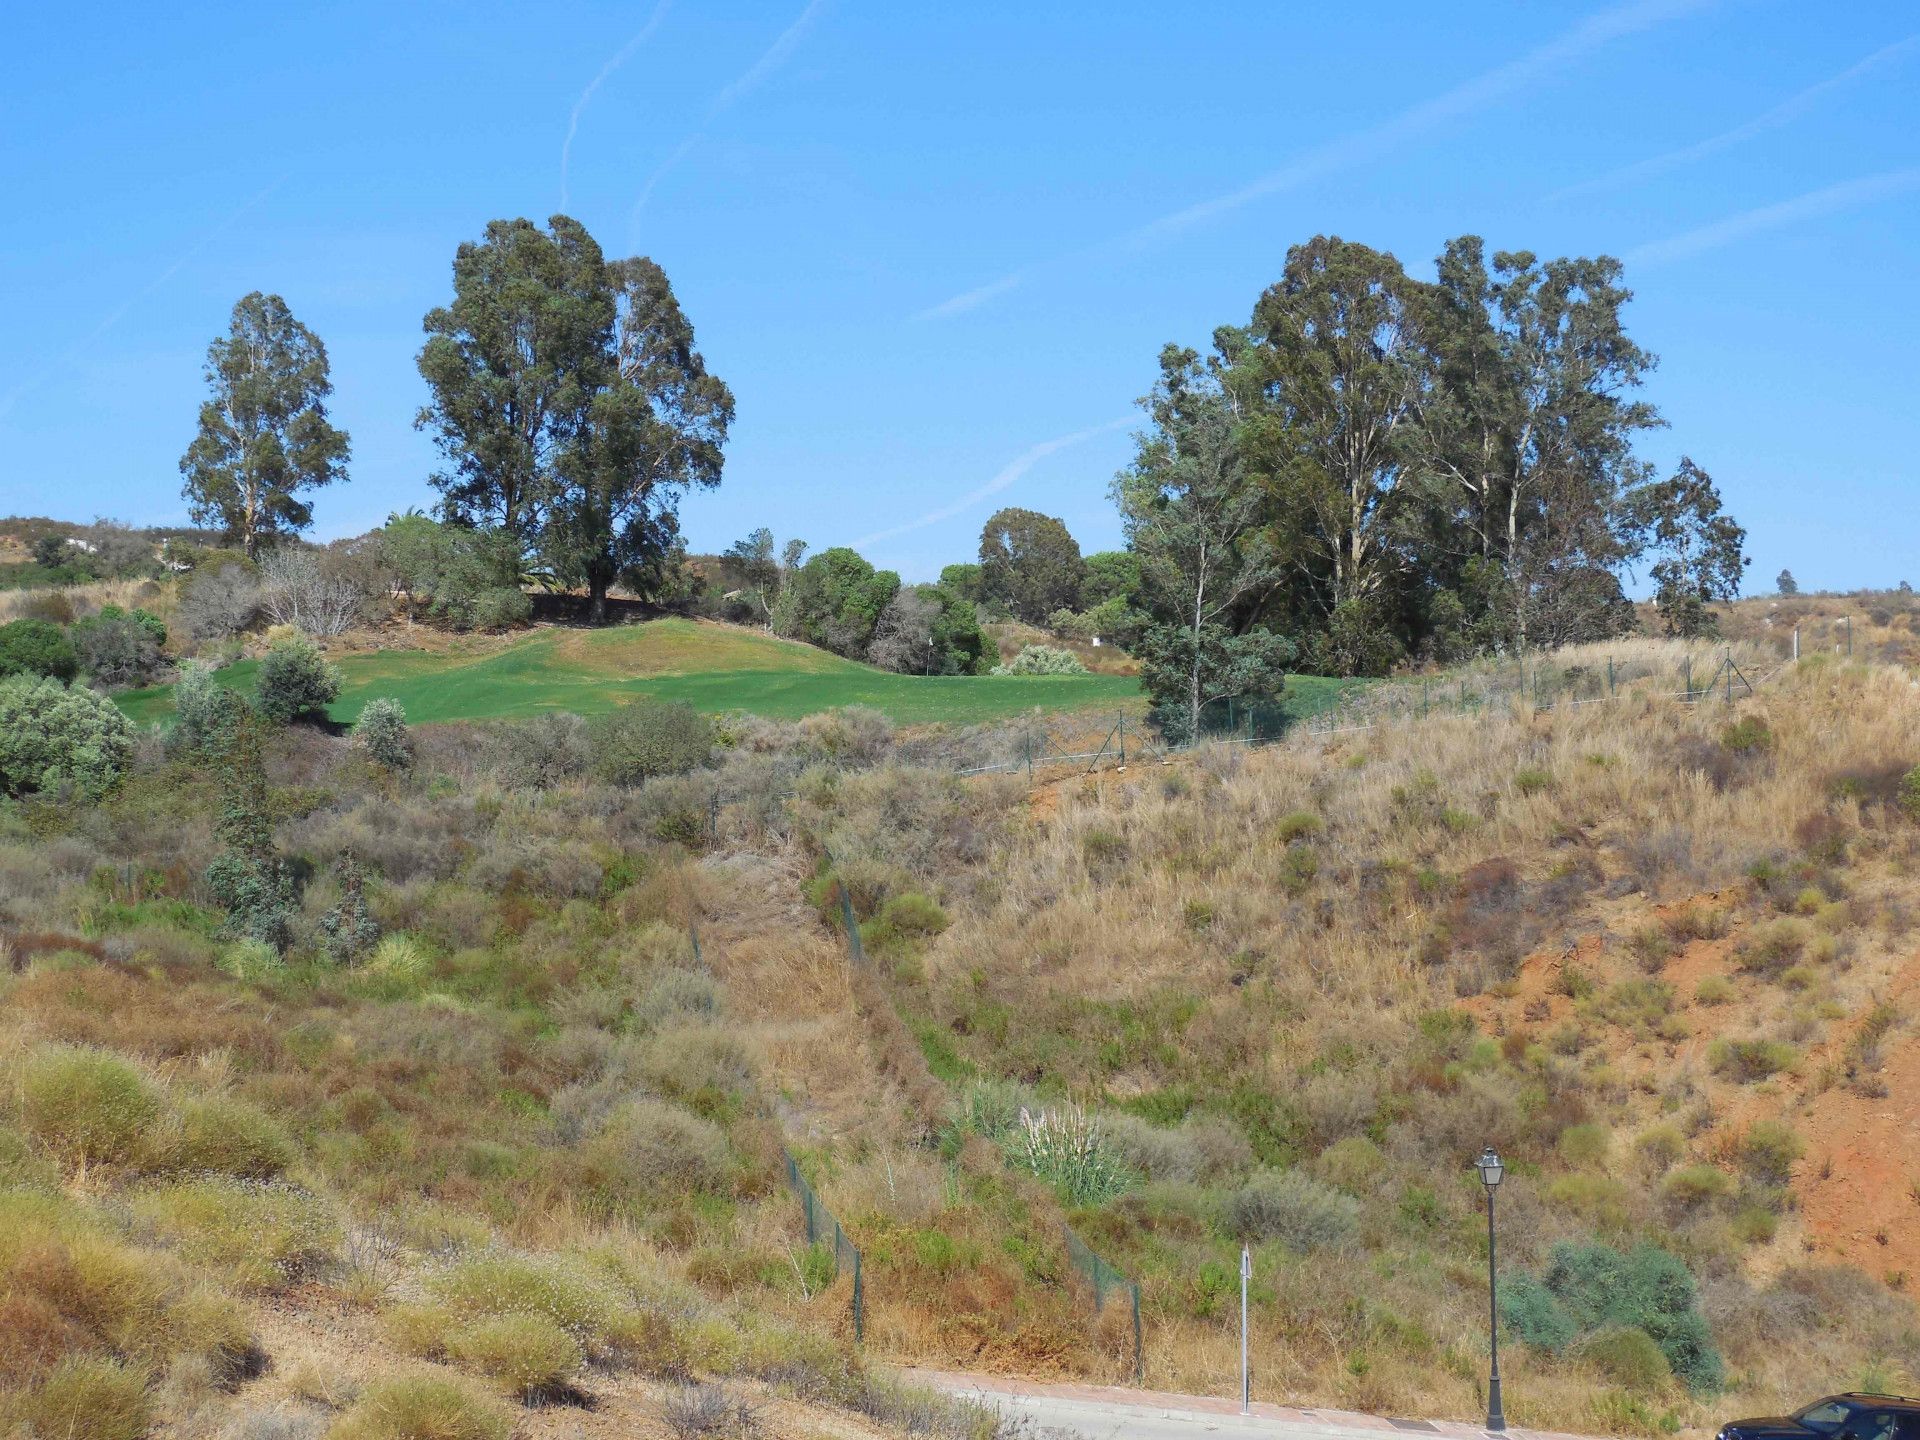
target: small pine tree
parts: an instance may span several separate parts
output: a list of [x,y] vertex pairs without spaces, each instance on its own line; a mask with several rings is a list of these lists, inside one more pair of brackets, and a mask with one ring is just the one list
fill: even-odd
[[322,942],[329,959],[336,964],[355,965],[369,955],[380,940],[381,930],[366,898],[364,868],[350,855],[343,858],[336,869],[342,895],[339,903],[323,917],[320,923]]
[[404,708],[397,699],[379,697],[369,701],[360,714],[353,731],[353,741],[373,762],[390,771],[403,770],[411,766],[413,759],[413,741],[406,723]]
[[1798,586],[1790,570],[1783,568],[1778,577],[1776,584],[1778,593],[1782,596],[1793,596],[1798,594]]
[[221,742],[215,758],[220,778],[221,806],[216,832],[226,847],[209,865],[205,879],[217,902],[228,913],[223,929],[231,937],[258,941],[282,952],[290,940],[295,898],[291,876],[275,845],[259,718],[235,696],[235,703],[223,705],[217,732]]

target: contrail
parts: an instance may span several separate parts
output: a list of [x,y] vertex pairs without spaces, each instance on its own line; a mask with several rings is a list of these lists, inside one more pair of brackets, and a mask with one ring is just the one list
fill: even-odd
[[[1256,200],[1362,164],[1422,138],[1443,125],[1484,110],[1524,88],[1566,68],[1614,41],[1664,25],[1711,5],[1716,0],[1635,0],[1588,17],[1555,39],[1378,124],[1327,143],[1233,191],[1181,209],[1062,258],[1072,260],[1142,248],[1239,209]],[[1034,267],[1029,266],[920,311],[915,318],[942,318],[969,310],[1022,284]]]
[[1630,263],[1651,266],[1687,258],[1721,248],[1744,238],[1800,221],[1826,216],[1920,188],[1920,166],[1862,178],[1829,186],[1791,199],[1741,213],[1629,251],[1624,258]]
[[6,417],[21,399],[88,349],[141,301],[159,289],[220,235],[265,200],[291,177],[290,172],[274,181],[217,223],[143,288],[135,293],[84,336],[61,352],[53,359],[36,366],[28,377],[0,397],[0,418]]
[[1878,50],[1843,71],[1802,90],[1749,121],[1721,133],[1558,190],[1547,197],[1549,202],[1620,185],[1665,173],[1727,149],[1764,132],[1786,125],[1806,113],[1823,97],[1858,80],[1883,66],[1904,58],[1920,48],[1920,34],[1915,34]]
[[1010,462],[985,483],[951,503],[907,522],[860,537],[850,542],[852,547],[858,549],[953,518],[1016,483],[1037,463],[1049,455],[1097,436],[1134,425],[1137,419],[1128,417],[1087,428],[1034,445]]
[[664,18],[672,0],[660,0],[644,27],[606,62],[581,93],[572,109],[561,155],[561,209],[565,211],[569,198],[570,151],[577,132],[582,114],[593,96],[614,71],[624,64],[653,33]]
[[[716,94],[704,113],[703,126],[710,124],[742,98],[757,88],[788,59],[828,0],[810,0],[802,11],[748,69]],[[704,128],[688,136],[648,178],[631,211],[629,223],[636,224],[655,188],[704,137]]]

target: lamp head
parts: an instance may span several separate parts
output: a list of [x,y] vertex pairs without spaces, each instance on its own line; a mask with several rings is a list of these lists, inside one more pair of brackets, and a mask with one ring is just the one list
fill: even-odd
[[1503,1163],[1491,1146],[1487,1146],[1475,1164],[1483,1184],[1489,1190],[1496,1188],[1502,1181],[1504,1173]]

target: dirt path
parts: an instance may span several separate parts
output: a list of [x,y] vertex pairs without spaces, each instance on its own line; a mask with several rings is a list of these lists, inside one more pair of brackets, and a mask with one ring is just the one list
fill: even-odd
[[[910,1379],[955,1396],[994,1406],[1043,1428],[1098,1440],[1188,1440],[1209,1432],[1287,1440],[1353,1440],[1390,1435],[1429,1435],[1461,1440],[1485,1440],[1490,1433],[1479,1427],[1452,1422],[1384,1418],[1330,1409],[1298,1409],[1264,1403],[1254,1403],[1251,1414],[1243,1416],[1235,1400],[1073,1383],[1044,1383],[949,1371],[909,1370],[903,1373]],[[1524,1440],[1573,1440],[1547,1432],[1512,1429],[1505,1434]]]

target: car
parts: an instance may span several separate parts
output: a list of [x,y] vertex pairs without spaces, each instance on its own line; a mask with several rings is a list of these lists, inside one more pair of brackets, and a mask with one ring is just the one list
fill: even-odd
[[1728,1422],[1718,1431],[1715,1440],[1920,1440],[1920,1398],[1857,1392],[1848,1392],[1825,1397],[1787,1416],[1747,1418]]

